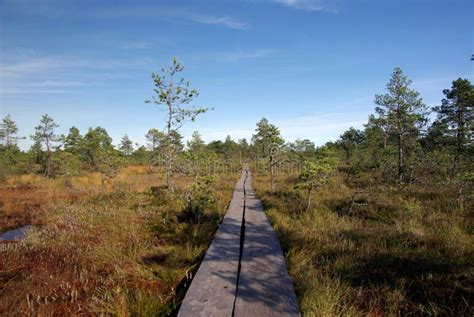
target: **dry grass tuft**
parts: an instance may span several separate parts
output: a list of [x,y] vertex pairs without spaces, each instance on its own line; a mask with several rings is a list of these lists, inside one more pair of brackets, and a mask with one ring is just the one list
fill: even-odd
[[[237,175],[221,175],[214,195],[215,203],[209,210],[205,210],[201,223],[185,222],[181,216],[183,208],[182,195],[194,181],[194,177],[179,177],[176,193],[172,194],[163,189],[163,178],[159,175],[142,173],[143,169],[135,167],[121,172],[106,189],[102,188],[97,173],[74,178],[67,187],[62,179],[45,180],[34,177],[9,180],[6,187],[1,189],[2,213],[10,212],[15,218],[35,225],[26,240],[15,243],[0,242],[0,315],[91,315],[146,316],[167,315],[175,309],[181,300],[182,292],[177,292],[178,286],[190,271],[197,266],[209,244],[230,199]],[[14,204],[18,197],[36,204],[30,213]],[[29,181],[29,187],[19,186]],[[160,190],[150,190],[151,184]]]
[[[413,187],[408,190],[379,189],[370,193],[370,200],[362,196],[360,205],[350,210],[350,204],[353,191],[344,184],[338,175],[331,186],[315,191],[313,208],[308,212],[304,212],[304,197],[293,189],[295,177],[280,175],[277,186],[279,191],[274,194],[270,192],[268,176],[257,175],[253,181],[283,246],[298,297],[302,314],[306,316],[316,316],[451,315],[466,316],[474,314],[472,302],[474,295],[474,256],[473,215],[468,208],[460,208],[455,196],[440,188],[425,189]],[[471,201],[464,206],[473,206]]]

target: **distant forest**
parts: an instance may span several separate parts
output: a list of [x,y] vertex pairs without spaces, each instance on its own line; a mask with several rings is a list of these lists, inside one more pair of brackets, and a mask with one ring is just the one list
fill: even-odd
[[429,109],[424,103],[419,93],[410,87],[411,81],[396,67],[386,87],[387,91],[375,97],[375,113],[370,115],[362,130],[351,128],[341,134],[339,140],[317,147],[308,139],[285,142],[281,136],[278,128],[263,118],[257,125],[256,132],[251,140],[243,139],[236,141],[229,136],[223,141],[217,140],[205,144],[198,132],[194,132],[191,139],[185,144],[177,126],[171,126],[167,129],[151,128],[146,135],[147,146],[135,144],[125,133],[118,147],[113,146],[112,139],[103,127],[90,128],[83,135],[76,127],[72,127],[67,135],[57,135],[56,130],[59,126],[48,113],[42,116],[31,137],[34,143],[28,151],[21,151],[17,145],[18,141],[25,138],[10,115],[4,116],[0,129],[1,179],[12,175],[28,173],[41,174],[48,178],[60,176],[67,178],[86,172],[100,172],[105,179],[114,177],[118,169],[127,165],[147,165],[150,173],[173,160],[172,173],[192,174],[197,176],[211,172],[214,167],[223,165],[240,168],[243,162],[262,162],[272,176],[287,164],[305,166],[309,163],[331,165],[330,169],[345,173],[350,182],[363,185],[424,183],[428,185],[443,184],[450,186],[462,196],[465,189],[474,179],[472,160],[474,156],[473,137],[473,124],[474,86],[466,79],[459,78],[453,81],[451,87],[443,90],[444,97],[436,107]]

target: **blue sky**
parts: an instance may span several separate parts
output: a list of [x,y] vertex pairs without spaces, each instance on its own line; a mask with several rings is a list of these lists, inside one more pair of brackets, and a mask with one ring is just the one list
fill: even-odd
[[[420,91],[426,104],[432,106],[439,104],[443,89],[449,87],[452,80],[463,77],[473,80],[473,63],[469,60],[473,51],[473,2],[450,0],[371,0],[326,0],[138,1],[0,0],[0,116],[11,115],[20,128],[20,135],[29,136],[43,113],[49,113],[60,126],[57,133],[66,133],[72,125],[84,132],[90,127],[101,126],[107,129],[116,144],[126,132],[134,142],[145,143],[144,136],[148,128],[164,128],[164,112],[143,101],[151,97],[153,87],[150,73],[170,64],[174,55],[185,65],[184,75],[200,93],[195,105],[216,108],[183,127],[182,133],[188,137],[195,130],[200,131],[206,141],[225,138],[229,134],[235,139],[251,137],[257,121],[263,117],[278,125],[285,139],[308,138],[319,144],[335,139],[350,126],[361,127],[374,108],[374,94],[382,93],[394,67],[399,66],[413,81],[413,87]],[[19,144],[26,149],[32,142],[26,139]]]

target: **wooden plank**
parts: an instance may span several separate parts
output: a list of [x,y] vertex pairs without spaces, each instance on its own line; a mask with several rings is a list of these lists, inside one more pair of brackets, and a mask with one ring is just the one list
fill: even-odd
[[235,305],[234,316],[250,317],[255,316],[261,317],[272,316],[299,316],[298,306],[291,279],[288,274],[285,259],[280,244],[259,200],[255,197],[250,174],[245,185],[246,192],[245,215],[245,234],[237,295]]
[[209,316],[232,316],[232,313],[235,300],[240,253],[241,230],[242,226],[244,203],[244,183],[246,175],[245,171],[243,171],[234,191],[232,199],[227,212],[189,288],[181,305],[178,316],[182,317]]

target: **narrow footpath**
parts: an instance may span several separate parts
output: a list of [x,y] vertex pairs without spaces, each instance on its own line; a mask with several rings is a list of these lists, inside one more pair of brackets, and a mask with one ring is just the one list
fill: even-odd
[[249,169],[244,169],[240,178],[236,184],[232,199],[227,212],[186,294],[178,314],[179,317],[210,316],[243,316],[247,317],[288,316],[300,316],[292,283],[287,271],[285,259],[280,244],[270,223],[264,212],[261,202],[256,197],[252,185],[252,178]]

